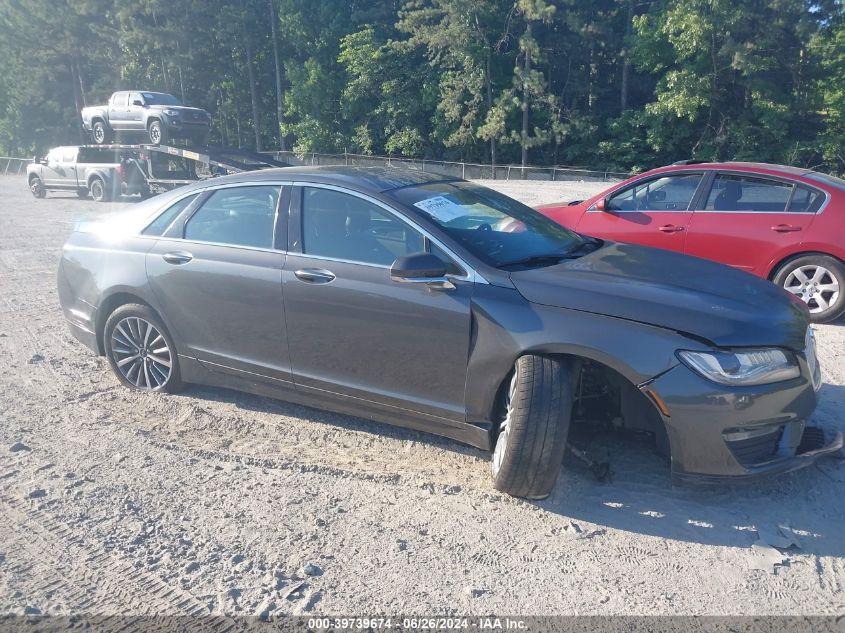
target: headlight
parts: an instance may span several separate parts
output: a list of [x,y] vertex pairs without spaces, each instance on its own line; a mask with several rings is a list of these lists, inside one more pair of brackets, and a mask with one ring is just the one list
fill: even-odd
[[794,355],[781,349],[756,349],[734,352],[723,352],[719,351],[709,352],[679,351],[678,355],[686,365],[704,377],[720,384],[745,386],[767,384],[789,380],[800,376],[800,369]]
[[167,115],[173,117],[178,117],[181,113],[177,110],[167,109],[163,112]]

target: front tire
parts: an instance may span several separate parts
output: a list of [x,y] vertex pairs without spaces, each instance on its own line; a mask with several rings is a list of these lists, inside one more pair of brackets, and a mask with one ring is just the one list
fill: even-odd
[[123,385],[136,390],[174,393],[180,391],[183,387],[175,345],[166,328],[151,308],[141,304],[127,304],[120,307],[109,316],[105,324],[103,335],[104,348],[112,370]]
[[547,497],[553,488],[560,470],[565,450],[571,418],[574,388],[574,377],[577,373],[577,366],[573,361],[526,354],[518,359],[505,394],[500,425],[493,454],[492,472],[495,488],[515,496],[539,499]]
[[166,139],[165,130],[161,122],[162,121],[154,120],[150,124],[148,128],[148,135],[150,142],[154,145],[159,145],[164,143]]
[[799,297],[807,304],[810,311],[810,320],[814,323],[826,323],[837,319],[845,313],[845,265],[835,258],[825,255],[808,255],[798,257],[787,262],[779,268],[773,279],[774,283]]
[[37,176],[32,176],[29,182],[29,187],[32,194],[35,198],[42,199],[46,197],[46,190],[44,186],[43,181]]

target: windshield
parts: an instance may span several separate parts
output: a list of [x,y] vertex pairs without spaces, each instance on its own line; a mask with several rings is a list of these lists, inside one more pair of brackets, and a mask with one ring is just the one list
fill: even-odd
[[589,242],[584,238],[560,226],[526,205],[495,191],[467,182],[455,182],[400,188],[388,194],[437,224],[449,235],[482,261],[496,267],[508,267],[514,265],[548,265],[580,249]]
[[147,93],[143,93],[144,101],[146,105],[163,105],[178,106],[182,104],[177,98],[172,95],[163,93]]

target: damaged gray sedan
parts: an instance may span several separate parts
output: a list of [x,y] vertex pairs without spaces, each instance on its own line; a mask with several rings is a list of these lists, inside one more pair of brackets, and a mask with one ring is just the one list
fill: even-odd
[[60,301],[73,334],[93,351],[107,357],[118,380],[130,388],[174,392],[187,382],[233,388],[443,435],[491,451],[494,486],[513,495],[542,498],[552,490],[574,425],[621,427],[648,433],[670,461],[674,477],[684,479],[742,478],[797,469],[842,447],[842,435],[808,425],[821,382],[806,306],[772,284],[727,267],[665,251],[598,240],[570,232],[513,199],[465,181],[398,169],[288,168],[210,179],[139,204],[129,211],[78,226],[64,248],[58,275]]

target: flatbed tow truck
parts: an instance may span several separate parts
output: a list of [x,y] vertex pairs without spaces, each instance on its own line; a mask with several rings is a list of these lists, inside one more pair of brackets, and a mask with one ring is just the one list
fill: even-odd
[[179,147],[160,145],[122,145],[116,144],[91,146],[100,149],[112,150],[122,156],[121,164],[123,172],[120,176],[126,193],[132,193],[145,189],[151,194],[172,189],[205,178],[221,175],[268,168],[289,167],[289,163],[276,160],[267,155],[237,148],[211,146],[204,148]]

